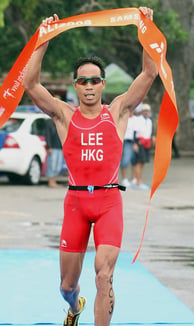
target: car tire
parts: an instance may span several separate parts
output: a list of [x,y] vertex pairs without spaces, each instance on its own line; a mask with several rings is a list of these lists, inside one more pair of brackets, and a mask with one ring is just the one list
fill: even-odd
[[41,165],[40,161],[37,157],[33,157],[29,166],[29,168],[25,176],[24,177],[24,182],[27,184],[31,185],[35,185],[39,184],[41,175]]
[[22,184],[22,176],[15,174],[8,174],[9,182],[12,184]]

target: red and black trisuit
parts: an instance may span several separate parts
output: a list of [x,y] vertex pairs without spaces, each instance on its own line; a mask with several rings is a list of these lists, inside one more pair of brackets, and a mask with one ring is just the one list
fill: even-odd
[[[93,190],[93,186],[103,186],[109,184],[118,184],[118,174],[123,145],[117,133],[116,127],[110,112],[104,104],[101,111],[95,119],[89,119],[84,117],[78,108],[74,113],[70,122],[66,141],[63,145],[63,152],[69,175],[69,182],[70,188],[67,192],[64,202],[64,218],[61,235],[60,246],[60,250],[72,252],[85,252],[87,247],[89,237],[92,224],[94,223],[94,239],[96,248],[100,245],[104,244],[120,247],[121,243],[123,228],[123,218],[122,197],[118,188],[104,188],[97,190]],[[87,189],[86,191],[78,190],[80,186]]]

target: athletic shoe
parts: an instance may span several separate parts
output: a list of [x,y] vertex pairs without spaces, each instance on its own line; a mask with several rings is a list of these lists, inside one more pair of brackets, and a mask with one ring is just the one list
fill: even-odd
[[136,190],[148,190],[151,188],[147,185],[145,184],[142,184],[138,185],[133,185],[132,188]]
[[79,312],[75,314],[73,314],[69,308],[68,313],[68,314],[63,324],[63,326],[78,326],[78,320],[80,315],[83,310],[86,303],[86,299],[83,297],[79,297],[78,300],[79,300],[80,308]]
[[128,179],[126,178],[124,178],[121,183],[122,185],[123,186],[127,188],[130,187],[130,183]]
[[149,190],[150,188],[148,185],[144,184],[140,184],[139,187],[140,190]]
[[137,183],[137,179],[135,178],[133,178],[130,182],[131,187],[132,185],[136,185]]

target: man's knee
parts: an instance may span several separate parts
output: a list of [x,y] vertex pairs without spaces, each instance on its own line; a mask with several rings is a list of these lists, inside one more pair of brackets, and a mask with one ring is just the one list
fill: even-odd
[[73,296],[74,292],[75,291],[71,290],[69,291],[61,287],[60,286],[60,291],[64,299],[69,302]]
[[60,287],[60,291],[64,299],[69,302],[70,301],[71,301],[77,291],[77,286],[74,287],[69,285],[69,284],[66,283],[68,282],[62,281]]
[[104,291],[102,290],[107,291],[108,288],[112,287],[113,277],[112,273],[108,271],[105,271],[101,270],[97,272],[96,277],[96,285],[97,289],[102,291]]

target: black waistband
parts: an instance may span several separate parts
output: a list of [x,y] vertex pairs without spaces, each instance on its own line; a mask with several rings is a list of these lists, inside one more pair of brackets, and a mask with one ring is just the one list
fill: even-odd
[[133,143],[133,140],[129,139],[124,139],[124,142]]
[[89,191],[91,193],[93,193],[94,190],[104,189],[108,189],[117,188],[123,191],[127,190],[126,189],[126,187],[118,184],[116,183],[112,183],[114,184],[107,184],[103,186],[96,186],[92,185],[84,186],[79,186],[69,185],[69,190],[74,190]]

